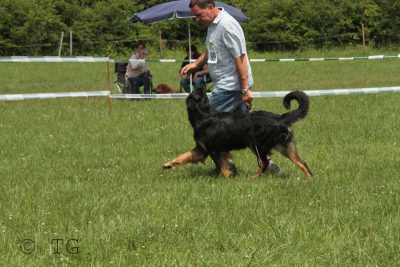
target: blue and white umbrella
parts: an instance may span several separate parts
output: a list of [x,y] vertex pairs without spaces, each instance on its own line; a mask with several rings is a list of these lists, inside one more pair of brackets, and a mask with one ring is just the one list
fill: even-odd
[[[179,0],[177,1],[173,1],[160,4],[154,6],[135,14],[130,18],[130,22],[141,22],[145,24],[149,24],[159,22],[176,18],[192,18],[194,17],[189,6],[190,0]],[[244,23],[248,21],[248,19],[241,10],[232,6],[223,3],[215,0],[216,7],[222,8],[232,16],[240,23]]]

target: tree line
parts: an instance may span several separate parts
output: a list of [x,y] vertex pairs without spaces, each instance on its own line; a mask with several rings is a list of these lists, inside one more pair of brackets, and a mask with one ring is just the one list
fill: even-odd
[[[180,49],[187,45],[187,23],[191,24],[193,38],[199,43],[204,42],[205,27],[189,19],[177,19],[151,25],[144,25],[140,23],[130,23],[129,18],[138,12],[154,5],[169,1],[151,0],[1,0],[0,5],[0,56],[17,55],[57,55],[61,32],[65,32],[64,42],[69,46],[69,31],[73,34],[73,54],[78,55],[114,55],[129,54],[137,40],[145,40],[156,49],[161,35],[166,47],[172,49]],[[323,48],[361,44],[362,40],[361,25],[364,25],[367,44],[376,47],[400,44],[400,0],[394,0],[229,0],[223,2],[239,7],[250,19],[243,27],[250,48],[259,51],[284,50],[294,50],[312,48]]]

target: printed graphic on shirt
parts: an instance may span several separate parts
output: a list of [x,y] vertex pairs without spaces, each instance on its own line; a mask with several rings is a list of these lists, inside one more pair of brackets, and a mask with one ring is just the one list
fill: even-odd
[[212,64],[216,64],[217,62],[217,55],[215,51],[209,51],[208,63]]
[[207,63],[212,64],[216,64],[218,62],[218,58],[217,53],[215,49],[214,43],[210,41],[208,47],[208,59]]

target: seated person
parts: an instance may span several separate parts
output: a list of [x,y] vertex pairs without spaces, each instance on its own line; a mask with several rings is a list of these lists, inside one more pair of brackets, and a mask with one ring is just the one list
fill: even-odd
[[146,62],[136,61],[134,60],[144,60],[147,53],[146,47],[144,42],[140,41],[136,44],[136,52],[131,57],[126,69],[127,85],[127,90],[126,90],[128,94],[140,94],[139,86],[144,86],[144,94],[151,94],[151,78],[150,71],[148,67]]
[[[203,64],[205,65],[201,66],[196,70],[192,73],[192,80],[194,87],[194,89],[202,88],[204,83],[206,82],[205,79],[205,75],[208,74],[208,68],[207,64]],[[185,92],[190,93],[190,76],[182,76],[181,79],[180,83],[183,88]],[[191,45],[191,58],[193,59],[197,59],[200,55],[195,45]],[[189,48],[185,48],[188,55],[185,57],[185,61],[183,62],[179,71],[180,74],[182,68],[188,64],[189,64]]]

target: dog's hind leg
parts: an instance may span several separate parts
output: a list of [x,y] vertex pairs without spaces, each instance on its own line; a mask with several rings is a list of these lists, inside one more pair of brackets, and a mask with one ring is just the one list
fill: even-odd
[[173,160],[166,163],[163,166],[164,169],[173,168],[177,166],[182,165],[189,163],[195,164],[196,163],[201,162],[205,162],[204,161],[208,155],[201,148],[197,147],[196,147],[190,151],[187,152],[180,155]]
[[305,162],[301,160],[301,159],[296,150],[296,146],[295,145],[293,142],[289,142],[286,146],[278,145],[276,148],[281,154],[288,158],[300,168],[307,176],[311,177],[314,175],[313,174]]

